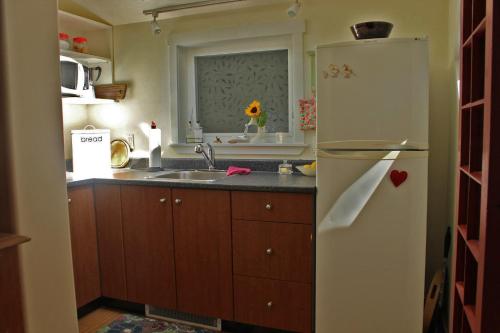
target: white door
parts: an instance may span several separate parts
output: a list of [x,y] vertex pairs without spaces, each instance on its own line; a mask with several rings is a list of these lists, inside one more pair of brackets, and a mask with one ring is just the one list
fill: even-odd
[[423,313],[426,233],[427,181],[427,152],[351,152],[327,154],[319,151],[318,164],[316,275],[316,333],[421,333]]
[[[356,146],[355,142],[365,141],[366,142],[381,141],[392,143],[404,143],[422,149],[428,149],[428,68],[427,41],[410,39],[389,39],[382,40],[341,43],[317,48],[317,88],[318,124],[317,139],[319,143],[330,142],[354,142],[354,144],[346,147],[353,149],[370,147]],[[345,64],[353,74],[346,73]]]

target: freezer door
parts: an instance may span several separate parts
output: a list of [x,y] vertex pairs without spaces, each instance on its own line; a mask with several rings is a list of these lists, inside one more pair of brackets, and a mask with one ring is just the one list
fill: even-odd
[[[317,112],[318,116],[317,129],[317,139],[319,143],[332,142],[375,142],[380,141],[398,144],[402,142],[424,149],[428,148],[428,61],[427,40],[401,39],[339,44],[328,47],[317,48]],[[366,147],[358,146],[353,149],[361,149]]]
[[317,185],[316,302],[316,332],[321,333],[347,332],[352,333],[421,333],[423,314],[426,234],[427,184],[427,152],[356,152],[320,153],[318,157]]

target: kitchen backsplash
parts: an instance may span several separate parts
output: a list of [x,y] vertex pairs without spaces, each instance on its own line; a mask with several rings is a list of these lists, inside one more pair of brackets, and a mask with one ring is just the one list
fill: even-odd
[[[225,170],[230,166],[247,167],[255,171],[277,172],[279,164],[283,163],[283,160],[273,160],[251,159],[217,159],[215,168]],[[207,165],[204,159],[176,158],[170,158],[166,159],[162,159],[162,167],[165,169],[207,169]],[[148,158],[131,159],[128,167],[135,169],[148,169]],[[287,160],[294,166],[308,164],[312,162],[311,160]],[[72,160],[69,158],[66,162],[66,170],[70,172],[72,171]]]

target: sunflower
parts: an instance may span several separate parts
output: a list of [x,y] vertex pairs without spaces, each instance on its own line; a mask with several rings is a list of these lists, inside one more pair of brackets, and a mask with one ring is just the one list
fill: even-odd
[[259,101],[255,100],[246,108],[245,113],[246,115],[252,118],[257,118],[260,116],[261,112],[261,105]]

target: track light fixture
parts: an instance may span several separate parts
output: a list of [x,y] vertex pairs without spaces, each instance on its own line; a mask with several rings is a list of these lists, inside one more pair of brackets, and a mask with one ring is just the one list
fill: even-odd
[[158,13],[153,13],[153,21],[151,23],[151,27],[153,34],[157,35],[161,33],[161,28],[158,23],[157,21]]
[[148,15],[154,15],[158,16],[159,13],[173,12],[182,10],[193,9],[217,5],[227,4],[241,2],[247,0],[203,0],[205,1],[200,1],[189,3],[173,5],[146,10],[143,11],[143,14]]
[[295,3],[290,6],[287,11],[288,16],[292,18],[297,16],[302,6],[302,5],[299,0],[295,0]]

